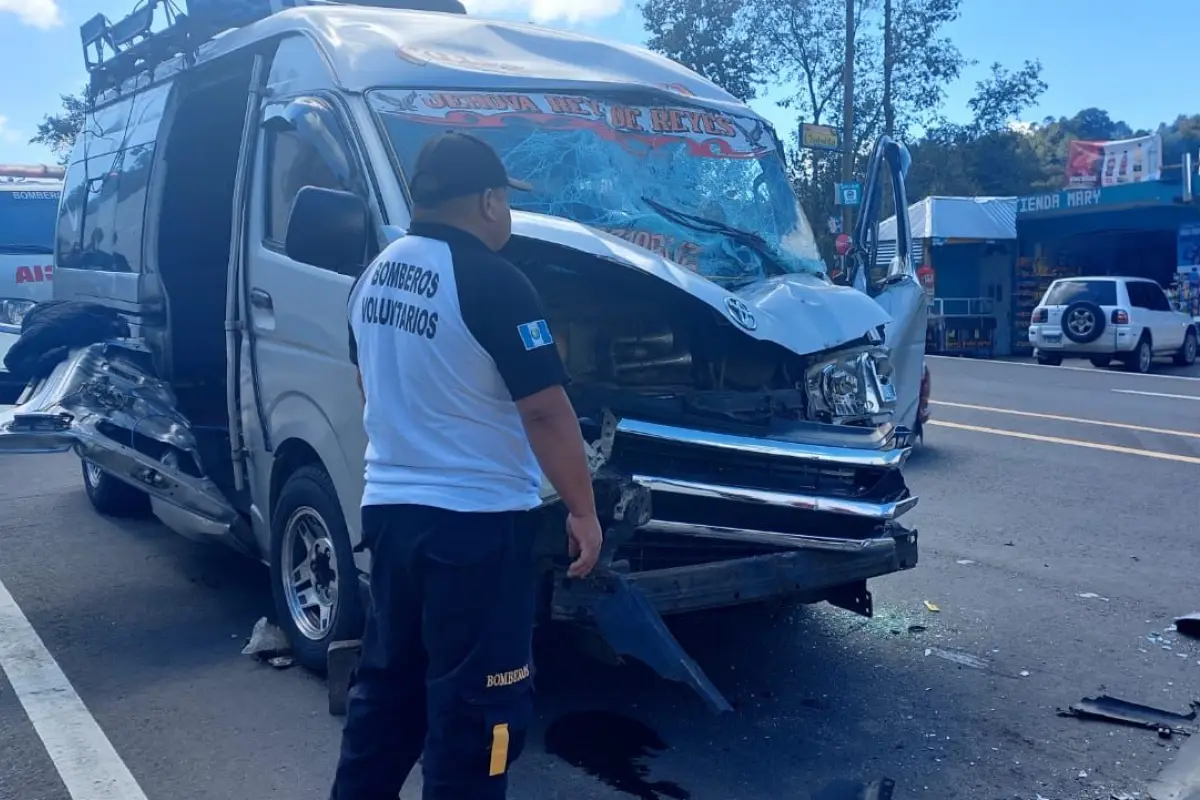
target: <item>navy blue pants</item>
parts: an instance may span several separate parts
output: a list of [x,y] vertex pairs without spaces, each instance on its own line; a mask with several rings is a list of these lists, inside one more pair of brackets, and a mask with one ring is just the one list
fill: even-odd
[[371,605],[359,665],[351,688],[332,800],[395,800],[407,776],[423,752],[424,800],[500,800],[506,796],[508,768],[521,752],[532,711],[532,630],[534,618],[535,573],[532,555],[533,531],[529,512],[459,513],[422,506],[369,506],[362,509],[363,542],[371,553]]

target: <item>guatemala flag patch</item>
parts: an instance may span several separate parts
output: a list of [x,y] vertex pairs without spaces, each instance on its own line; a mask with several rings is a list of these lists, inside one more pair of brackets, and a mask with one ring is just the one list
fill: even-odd
[[553,344],[553,339],[548,325],[545,320],[538,320],[519,325],[517,329],[526,350],[531,350],[539,347]]

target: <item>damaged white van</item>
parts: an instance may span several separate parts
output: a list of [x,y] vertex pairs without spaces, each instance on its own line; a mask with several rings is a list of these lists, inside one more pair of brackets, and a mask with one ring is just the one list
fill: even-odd
[[[156,34],[144,16],[153,2],[122,23],[93,20],[83,28],[84,46],[108,51],[89,65],[97,105],[72,154],[57,228],[54,322],[27,320],[27,345],[37,352],[37,331],[58,331],[19,406],[0,420],[0,444],[11,453],[75,449],[89,497],[104,514],[151,512],[182,535],[225,543],[269,564],[277,615],[302,663],[320,671],[330,643],[357,638],[364,617],[359,588],[371,563],[357,546],[365,439],[346,326],[347,295],[357,273],[410,220],[405,178],[421,142],[439,130],[466,129],[487,140],[535,190],[515,202],[511,257],[539,289],[572,381],[570,391],[589,442],[607,537],[603,566],[586,581],[567,581],[561,510],[546,490],[542,618],[573,621],[598,631],[614,648],[696,688],[717,708],[729,707],[669,634],[659,615],[779,598],[832,603],[869,616],[867,581],[917,564],[917,535],[898,520],[917,503],[900,472],[913,442],[923,367],[925,302],[908,262],[906,231],[888,276],[873,283],[856,270],[857,288],[831,282],[788,178],[781,144],[768,123],[730,95],[679,65],[644,50],[536,27],[480,20],[464,14],[336,4],[294,8],[221,23],[201,8]],[[907,151],[885,140],[872,159],[858,241],[870,245],[883,182],[889,181],[901,208]],[[111,314],[109,333],[71,338],[72,314]]]

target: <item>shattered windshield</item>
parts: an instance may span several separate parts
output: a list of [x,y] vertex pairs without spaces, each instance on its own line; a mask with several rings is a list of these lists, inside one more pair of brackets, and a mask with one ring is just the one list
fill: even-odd
[[501,156],[510,174],[533,185],[533,192],[512,192],[511,205],[518,210],[567,218],[605,231],[668,258],[715,281],[740,282],[782,272],[824,272],[811,227],[796,199],[773,137],[760,120],[690,106],[630,105],[593,96],[543,93],[494,93],[392,90],[372,92],[371,99],[403,168],[410,172],[420,146],[438,130],[461,129],[489,142]]

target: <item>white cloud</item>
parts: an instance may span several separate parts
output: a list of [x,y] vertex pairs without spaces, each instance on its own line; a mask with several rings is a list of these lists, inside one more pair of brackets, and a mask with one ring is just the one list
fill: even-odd
[[9,126],[9,121],[6,116],[0,115],[0,141],[8,143],[16,143],[22,140],[21,134]]
[[1037,123],[1028,121],[1013,120],[1008,123],[1008,129],[1016,134],[1031,135],[1037,128]]
[[[619,14],[624,6],[623,0],[462,0],[469,13],[483,16],[524,14],[533,22],[541,24],[560,22],[571,24],[591,22]],[[0,8],[4,2],[19,2],[23,0],[0,0]],[[36,2],[39,0],[24,0],[28,2]]]
[[36,28],[47,29],[59,26],[63,22],[61,10],[56,0],[0,0],[0,11],[15,14],[21,22]]

